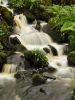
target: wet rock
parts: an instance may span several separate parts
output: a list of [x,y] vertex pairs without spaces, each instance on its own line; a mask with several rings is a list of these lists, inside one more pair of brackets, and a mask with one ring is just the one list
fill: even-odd
[[73,94],[72,92],[71,100],[75,100],[75,89],[73,89]]
[[40,22],[38,19],[36,26],[35,27],[36,30],[41,31],[41,27]]
[[43,75],[45,78],[50,79],[56,80],[55,79],[57,78],[55,76],[47,72],[44,72]]
[[47,24],[42,27],[42,31],[46,33],[52,38],[54,42],[58,43],[62,43],[62,40],[60,35],[57,31],[56,29],[52,29],[52,28],[53,27],[48,24]]
[[49,65],[48,67],[48,71],[49,73],[53,73],[57,71],[57,69]]
[[50,49],[49,49],[45,47],[45,48],[42,49],[47,53],[50,53]]
[[45,84],[46,83],[46,79],[42,74],[36,73],[32,75],[32,79],[33,85],[38,85]]
[[40,88],[40,92],[46,94],[47,94],[45,90],[42,88]]
[[35,73],[39,73],[39,71],[35,69],[32,70],[32,75],[37,74]]
[[24,54],[20,52],[17,52],[7,57],[7,63],[10,64],[15,64],[16,66],[16,70],[21,70],[25,69],[25,64],[24,63],[25,61]]
[[49,66],[44,68],[39,68],[38,71],[40,73],[46,72],[53,73],[57,71],[56,68],[52,67],[53,66]]
[[57,56],[58,55],[57,51],[53,46],[49,45],[48,45],[51,49],[52,52],[54,56]]
[[65,45],[63,52],[63,54],[67,55],[68,54],[70,50],[69,49],[69,45]]
[[[28,76],[30,80],[31,78],[31,72],[33,71],[29,70],[27,71],[25,70],[21,70],[17,71],[14,75],[14,77],[17,79],[21,79],[19,80],[24,79],[25,80],[27,76],[28,79]],[[31,82],[30,81],[30,83],[31,83]]]
[[21,44],[21,43],[17,37],[12,38],[11,36],[10,39],[10,43],[16,45],[17,44]]
[[38,100],[51,100],[49,99],[54,100],[71,100],[71,93],[72,91],[69,84],[70,81],[68,79],[64,80],[66,79],[62,79],[58,80],[54,80],[46,84],[44,84],[37,86],[32,86],[25,88],[24,89],[24,85],[22,89],[21,87],[19,92],[20,92],[21,99],[24,100],[35,100],[33,99]]
[[70,66],[75,66],[75,51],[71,52],[70,52],[67,57],[68,63]]

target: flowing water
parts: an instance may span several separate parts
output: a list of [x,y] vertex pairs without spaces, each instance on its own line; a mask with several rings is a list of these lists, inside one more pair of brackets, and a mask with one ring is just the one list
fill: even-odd
[[[52,38],[42,31],[41,32],[37,31],[34,27],[35,26],[34,24],[30,25],[27,23],[26,17],[22,14],[18,15],[15,15],[14,18],[15,25],[14,28],[14,34],[9,37],[10,42],[11,44],[11,38],[14,39],[12,38],[17,37],[23,46],[24,46],[29,50],[35,49],[39,49],[43,51],[44,51],[43,48],[48,48],[50,51],[51,52],[45,55],[47,56],[50,66],[52,66],[56,68],[58,70],[56,74],[59,73],[60,73],[60,76],[64,75],[63,76],[63,78],[66,74],[68,77],[67,73],[72,73],[71,69],[72,68],[68,67],[67,60],[67,56],[62,54],[64,53],[64,49],[67,44],[63,44],[61,45],[54,42],[53,42]],[[48,45],[50,45],[54,47],[57,51],[57,54],[59,55],[55,56],[54,56],[51,50]],[[43,22],[41,24],[43,28],[43,25],[47,24]],[[69,70],[68,72],[66,71]],[[64,71],[65,69],[65,73]]]
[[8,6],[8,0],[0,0],[0,5],[6,7]]
[[[58,55],[59,56],[53,56],[51,49],[50,51],[51,51],[50,54],[47,55],[49,61],[52,66],[54,66],[58,64],[59,62],[62,67],[64,66],[65,67],[69,66],[67,64],[67,59],[66,55],[63,55],[64,49],[64,48],[66,44],[60,45],[56,43],[53,42],[52,38],[45,33],[41,31],[42,32],[37,31],[33,26],[34,25],[30,25],[28,24],[26,19],[24,15],[22,14],[19,15],[16,15],[14,18],[14,19],[16,26],[14,28],[14,35],[12,35],[11,34],[10,39],[16,37],[20,40],[21,44],[27,48],[28,50],[35,49],[39,49],[43,50],[43,48],[47,48],[50,49],[48,46],[49,45],[53,46],[57,51]],[[43,24],[44,26],[44,23]]]
[[[11,44],[11,38],[17,37],[23,46],[25,46],[28,50],[39,49],[43,51],[45,54],[46,52],[42,49],[44,48],[48,48],[50,51],[51,52],[46,54],[46,55],[48,59],[49,63],[49,65],[57,69],[57,71],[54,75],[60,78],[74,78],[75,69],[69,67],[67,63],[67,56],[62,54],[65,52],[64,51],[64,48],[66,44],[64,44],[60,45],[54,42],[53,42],[52,38],[45,33],[41,30],[40,32],[35,29],[35,24],[29,25],[27,22],[26,17],[22,14],[18,15],[15,15],[14,18],[14,24],[15,22],[14,29],[14,34],[9,37],[9,41]],[[14,64],[10,63],[7,64],[5,64],[3,68],[3,72],[0,75],[0,79],[1,83],[0,86],[3,87],[1,86],[6,87],[1,89],[0,90],[0,94],[3,93],[4,93],[7,95],[2,95],[0,99],[0,100],[21,100],[21,98],[17,95],[15,93],[15,79],[11,73],[15,73],[16,72],[16,68],[17,64],[20,65],[17,63]],[[54,47],[57,51],[58,55],[56,56],[54,56],[52,52],[50,47],[47,45],[50,45]],[[0,5],[7,6],[7,0],[2,0],[2,1],[0,0]],[[18,59],[17,59],[15,55],[15,60],[11,60],[16,62],[19,62],[20,61],[19,56]],[[42,22],[42,24],[41,22],[42,27],[47,23]],[[6,94],[6,90],[8,89],[9,90]],[[10,61],[12,58],[11,56]],[[7,98],[9,97],[9,99]],[[10,95],[10,98],[9,96]],[[18,60],[19,59],[19,61]]]

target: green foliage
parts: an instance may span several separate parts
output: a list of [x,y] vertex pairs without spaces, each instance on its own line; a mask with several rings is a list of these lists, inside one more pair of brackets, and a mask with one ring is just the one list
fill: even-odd
[[65,36],[66,33],[68,36],[68,41],[70,45],[75,42],[74,40],[75,38],[75,5],[70,6],[66,6],[52,5],[54,6],[49,6],[47,10],[48,13],[52,14],[52,18],[50,18],[49,23],[50,24],[53,26],[54,29],[56,27],[58,32],[60,33],[62,37]]
[[9,0],[9,4],[13,7],[18,8],[25,8],[23,7],[27,8],[31,8],[30,7],[32,8],[32,6],[37,6],[41,0]]
[[50,5],[52,1],[50,0],[9,0],[9,5],[10,5],[17,8],[21,8],[25,7],[26,9],[26,7],[31,9],[36,7],[36,8],[40,6],[41,5],[45,5],[46,6]]
[[75,66],[75,51],[73,51],[69,53],[67,58],[68,60],[68,64],[74,66]]
[[53,14],[53,16],[50,20],[50,22],[51,22],[57,25],[58,27],[58,25],[61,26],[66,22],[69,21],[74,22],[75,20],[75,6],[65,6],[53,5],[54,6],[49,6],[47,10],[48,12]]
[[9,0],[9,5],[10,5],[15,8],[25,8],[23,7],[28,8],[29,8],[31,4],[31,0]]
[[33,51],[29,51],[25,52],[25,57],[30,63],[32,67],[36,68],[40,68],[43,67],[41,68],[46,67],[48,66],[48,60],[46,56],[42,51],[38,50],[31,50]]
[[0,40],[5,37],[9,35],[8,28],[9,27],[3,24],[0,24]]
[[9,48],[8,42],[9,44],[9,39],[8,39],[10,34],[11,34],[10,30],[10,26],[8,26],[6,22],[3,20],[1,20],[0,23],[1,23],[0,26],[0,50],[6,50],[7,48],[8,46]]
[[2,7],[1,10],[1,14],[2,18],[6,21],[9,26],[12,26],[13,24],[13,16],[12,12],[7,9],[8,8]]
[[31,4],[30,9],[31,10],[35,8],[39,8],[41,3],[41,0],[31,0]]
[[66,21],[68,22],[65,22],[61,28],[61,32],[70,31],[75,31],[75,22],[70,21]]
[[7,40],[9,36],[11,33],[9,30],[9,26],[8,26],[4,23],[2,22],[0,25],[0,48],[4,48],[3,49],[7,47],[8,46],[8,42],[7,41],[9,40]]
[[32,80],[32,81],[34,85],[38,85],[46,83],[46,79],[43,75],[36,73],[34,75],[33,73]]

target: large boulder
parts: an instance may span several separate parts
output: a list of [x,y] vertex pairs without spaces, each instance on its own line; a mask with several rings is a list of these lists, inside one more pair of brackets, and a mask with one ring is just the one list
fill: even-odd
[[70,80],[68,79],[61,79],[59,80],[54,80],[53,82],[53,80],[50,82],[49,83],[37,86],[31,86],[33,85],[25,87],[24,88],[25,83],[24,85],[24,81],[21,81],[21,84],[18,84],[23,86],[18,86],[17,90],[19,95],[20,95],[21,99],[24,100],[71,100],[71,96],[72,90],[70,87]]
[[69,66],[70,65],[71,66],[75,66],[75,51],[73,51],[69,53],[67,58]]

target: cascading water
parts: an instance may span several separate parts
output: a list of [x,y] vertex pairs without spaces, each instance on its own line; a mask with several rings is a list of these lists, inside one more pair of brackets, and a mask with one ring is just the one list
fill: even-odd
[[[15,36],[19,39],[22,45],[26,46],[25,45],[46,45],[46,44],[50,44],[52,42],[52,39],[48,35],[42,32],[39,32],[36,30],[34,28],[27,24],[26,18],[21,13],[20,15],[17,15],[14,17],[14,20],[16,24],[15,31],[14,32],[16,34]],[[10,36],[10,38],[15,37],[12,35]],[[16,33],[17,33],[17,34]]]
[[[46,53],[43,48],[48,48],[50,51],[51,52],[46,54],[46,55],[48,59],[50,66],[55,67],[57,70],[54,75],[57,77],[62,78],[73,78],[74,76],[75,70],[69,67],[68,68],[67,61],[67,56],[65,55],[63,55],[63,51],[65,50],[63,50],[66,44],[60,45],[58,44],[53,42],[52,38],[50,37],[45,33],[41,31],[40,32],[36,30],[33,26],[36,26],[34,25],[30,25],[28,24],[26,19],[24,15],[22,14],[14,16],[14,20],[15,24],[14,29],[14,34],[9,37],[9,41],[11,44],[11,39],[14,39],[14,37],[17,37],[19,41],[20,41],[22,45],[26,47],[28,50],[39,49],[43,51],[45,52],[43,53]],[[12,75],[9,73],[13,73],[17,71],[16,70],[17,66],[21,66],[21,65],[24,61],[20,63],[20,65],[17,63],[23,60],[23,59],[21,60],[21,56],[18,56],[18,60],[14,54],[14,58],[12,55],[7,62],[9,64],[5,64],[3,68],[3,72],[0,76],[1,86],[2,88],[2,83],[5,83],[3,84],[5,87],[6,88],[2,89],[2,91],[0,91],[0,94],[4,92],[3,91],[4,90],[5,92],[4,93],[6,94],[5,96],[3,95],[2,96],[0,99],[3,100],[22,100],[16,95],[15,94],[15,78],[12,78]],[[59,55],[55,56],[54,56],[51,49],[48,45],[50,45],[54,47],[57,51],[57,54]],[[15,62],[15,64],[11,64],[14,62]],[[9,91],[7,92],[6,90],[8,89]],[[43,24],[45,23],[41,24],[41,25],[45,25]],[[18,53],[17,53],[18,55],[20,54]],[[5,74],[8,73],[7,75]],[[23,58],[23,54],[22,57]],[[9,96],[10,94],[10,98]]]
[[0,5],[3,6],[7,7],[8,5],[8,0],[0,0]]
[[[22,14],[14,16],[15,27],[14,28],[14,35],[11,35],[10,37],[10,41],[12,37],[12,39],[15,37],[17,37],[23,46],[25,46],[28,50],[37,49],[43,50],[44,47],[48,48],[49,50],[50,48],[50,53],[46,54],[47,57],[49,62],[50,66],[52,66],[56,68],[58,70],[55,74],[61,77],[68,77],[69,73],[72,73],[72,71],[70,67],[68,67],[67,60],[67,56],[62,54],[64,53],[64,48],[66,45],[66,44],[59,45],[59,44],[53,42],[52,38],[45,33],[41,31],[42,32],[37,31],[34,27],[35,27],[35,23],[34,25],[29,25],[27,22],[26,17]],[[54,47],[57,51],[58,56],[57,54],[57,56],[53,56],[53,55],[51,50],[52,49],[47,46],[50,45]],[[43,22],[41,24],[43,28],[43,25],[47,25],[45,24],[47,23]]]
[[[50,62],[50,64],[54,64],[52,66],[58,65],[56,64],[59,63],[62,65],[64,64],[64,66],[67,66],[67,58],[64,54],[63,56],[63,49],[65,45],[64,43],[64,45],[60,45],[56,43],[54,43],[51,37],[50,37],[45,33],[41,31],[42,32],[37,31],[33,26],[34,25],[28,25],[27,21],[24,15],[22,14],[18,15],[17,14],[14,18],[15,23],[16,25],[14,29],[14,31],[15,35],[11,35],[10,38],[10,39],[16,37],[18,38],[22,45],[23,45],[29,49],[29,50],[32,49],[43,49],[45,47],[49,48],[48,47],[47,45],[51,45],[57,50],[58,56],[54,57],[52,53],[47,55]],[[41,24],[44,25],[44,24],[45,23]]]

